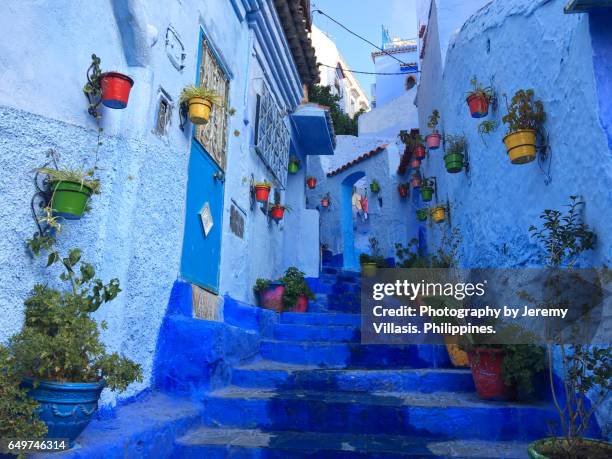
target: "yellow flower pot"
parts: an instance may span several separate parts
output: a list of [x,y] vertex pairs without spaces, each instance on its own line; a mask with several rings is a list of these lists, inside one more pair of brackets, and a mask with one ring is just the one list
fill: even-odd
[[456,337],[446,336],[445,335],[444,339],[448,354],[450,358],[452,364],[456,367],[469,367],[469,360],[467,352],[461,350],[459,346],[456,342],[457,341]]
[[438,207],[434,207],[431,211],[431,214],[432,218],[435,223],[440,223],[444,221],[445,219],[445,211],[446,211],[445,207],[441,206],[436,206]]
[[365,277],[372,277],[376,276],[377,270],[377,264],[375,263],[364,263],[362,264],[361,265],[362,275]]
[[504,137],[503,141],[505,144],[507,152],[512,164],[524,164],[533,161],[536,157],[537,152],[536,143],[536,130],[519,130]]
[[209,119],[212,107],[212,102],[206,99],[200,98],[193,98],[188,101],[189,113],[189,118],[192,123],[198,125],[207,123]]

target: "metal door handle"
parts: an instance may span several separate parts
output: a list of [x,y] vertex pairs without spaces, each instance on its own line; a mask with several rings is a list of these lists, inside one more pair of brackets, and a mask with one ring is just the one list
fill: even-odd
[[225,179],[225,177],[223,171],[218,171],[213,174],[213,179],[216,180],[221,181],[219,182],[224,183]]

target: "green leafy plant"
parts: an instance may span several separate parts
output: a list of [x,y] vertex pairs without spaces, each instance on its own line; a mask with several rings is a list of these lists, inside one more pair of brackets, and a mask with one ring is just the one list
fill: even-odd
[[481,96],[489,100],[493,97],[493,90],[491,86],[484,87],[478,80],[475,75],[470,81],[472,88],[468,93],[468,97],[475,95]]
[[370,184],[370,188],[373,193],[378,193],[380,190],[380,186],[379,182],[375,179],[372,179],[371,183]]
[[446,139],[447,145],[445,149],[447,154],[462,154],[465,152],[467,145],[467,141],[465,136],[459,135],[446,135]]
[[538,131],[546,118],[546,114],[541,100],[536,100],[533,88],[526,90],[520,89],[512,98],[509,106],[506,101],[507,109],[507,114],[503,116],[502,120],[508,127],[508,133],[513,133],[522,130],[534,130]]
[[437,127],[439,123],[440,115],[438,110],[434,109],[431,115],[429,116],[428,120],[428,124],[427,124],[430,129],[432,129],[432,133],[437,133]]
[[[607,400],[612,389],[612,346],[593,346],[586,344],[567,344],[562,340],[558,346],[561,356],[560,373],[562,400],[558,395],[553,366],[553,343],[548,343],[549,365],[549,380],[564,439],[551,443],[551,455],[561,454],[565,457],[575,458],[586,447],[583,438],[588,430],[592,417],[598,407]],[[534,238],[541,244],[544,250],[546,264],[552,268],[566,267],[571,268],[578,262],[582,254],[595,248],[596,234],[582,219],[582,213],[585,203],[576,196],[571,196],[566,212],[548,209],[539,216],[542,221],[540,227],[530,226],[529,230]],[[577,342],[584,343],[579,337],[575,337]]]
[[379,241],[374,236],[369,239],[370,254],[364,253],[360,254],[360,264],[371,263],[375,263],[378,268],[387,268],[388,265],[385,259],[380,252]]
[[496,130],[498,126],[498,121],[486,120],[481,122],[478,126],[477,131],[482,141],[486,146],[485,135],[489,135]]
[[27,391],[20,387],[22,380],[21,376],[17,370],[15,359],[9,349],[0,344],[0,439],[34,439],[43,437],[47,432],[47,427],[38,417],[37,413],[38,403],[27,396]]
[[401,130],[399,134],[400,140],[407,146],[409,151],[412,152],[416,146],[420,145],[424,143],[424,138],[419,134],[414,131],[409,132],[405,130]]
[[356,136],[358,133],[358,120],[361,114],[365,113],[364,109],[359,110],[352,118],[340,108],[340,96],[333,94],[331,86],[312,85],[309,89],[308,94],[310,102],[319,104],[329,108],[330,115],[334,128],[335,134],[340,135],[351,135]]
[[[59,263],[64,269],[58,277],[70,287],[65,290],[55,289],[46,284],[36,284],[25,302],[25,320],[21,331],[10,339],[9,346],[14,357],[19,374],[39,380],[47,380],[63,382],[95,382],[103,379],[111,390],[124,391],[131,382],[143,380],[140,366],[130,360],[115,353],[107,354],[105,347],[100,340],[98,325],[91,315],[105,303],[112,301],[120,291],[119,282],[116,278],[105,284],[96,277],[93,265],[82,261],[80,249],[71,249],[64,258],[54,247],[48,251],[47,268]],[[106,325],[103,321],[100,326],[105,329]]]
[[283,295],[283,303],[285,308],[289,309],[296,305],[298,299],[302,294],[311,300],[315,300],[315,296],[309,287],[305,279],[305,274],[295,267],[289,267],[285,272],[283,277],[278,280],[286,286]]
[[253,288],[254,292],[258,293],[265,290],[270,286],[271,282],[270,280],[261,278],[258,278]]
[[189,85],[184,87],[180,95],[179,100],[179,105],[187,104],[191,98],[201,98],[210,101],[214,105],[221,105],[223,101],[223,97],[219,95],[217,91],[209,89],[204,86]]
[[37,171],[48,176],[48,178],[51,183],[66,182],[71,182],[78,183],[91,189],[94,194],[100,194],[101,191],[100,180],[93,178],[95,171],[92,169],[87,170],[73,169],[59,169],[59,170],[51,168],[39,168]]

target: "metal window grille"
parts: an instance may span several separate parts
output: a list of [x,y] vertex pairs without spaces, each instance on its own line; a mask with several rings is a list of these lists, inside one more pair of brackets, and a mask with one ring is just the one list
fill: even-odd
[[223,99],[222,104],[213,106],[208,123],[203,125],[199,125],[196,129],[195,138],[222,169],[225,169],[227,140],[227,112],[226,108],[229,91],[229,81],[210,48],[206,39],[203,39],[199,69],[199,83],[210,89],[215,90]]
[[284,189],[286,184],[290,145],[290,134],[284,122],[282,114],[268,91],[264,86],[263,94],[258,96],[256,110],[257,116],[255,130],[255,147],[257,152]]

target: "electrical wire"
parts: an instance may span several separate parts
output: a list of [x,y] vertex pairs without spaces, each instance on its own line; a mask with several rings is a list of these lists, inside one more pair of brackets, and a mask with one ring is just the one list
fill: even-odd
[[[361,71],[353,70],[342,67],[342,70],[348,72],[356,74],[379,75],[406,75],[414,73],[419,73],[422,71],[417,70],[406,72],[375,72]],[[319,63],[317,64],[320,66],[336,69],[338,67],[325,64]],[[407,65],[412,66],[412,64],[404,64]]]

